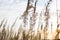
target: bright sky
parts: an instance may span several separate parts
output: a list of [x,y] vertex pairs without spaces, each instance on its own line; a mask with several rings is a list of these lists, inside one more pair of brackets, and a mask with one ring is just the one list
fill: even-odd
[[[13,24],[13,21],[17,18],[15,17],[19,17],[21,14],[22,16],[22,14],[24,11],[26,7],[27,1],[28,0],[0,0],[0,19],[6,18],[8,20],[8,24],[9,26],[12,22]],[[54,23],[53,27],[56,23],[56,12],[55,14],[56,10],[56,0],[54,0],[51,2],[49,9],[50,7],[49,11],[50,9],[51,14],[49,15],[53,15],[52,16],[50,20],[51,21]],[[37,7],[37,11],[39,14],[41,10],[44,9],[45,3],[49,0],[38,0]],[[58,1],[57,6],[58,6],[58,10],[60,10],[60,0],[57,0]],[[53,13],[53,11],[54,11],[54,12]]]

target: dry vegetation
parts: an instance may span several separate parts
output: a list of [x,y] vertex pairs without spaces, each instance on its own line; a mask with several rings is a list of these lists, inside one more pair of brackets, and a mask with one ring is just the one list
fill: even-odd
[[[57,25],[57,29],[56,29],[57,31],[54,32],[54,33],[51,33],[52,36],[52,38],[48,38],[49,36],[48,36],[48,20],[50,18],[48,6],[49,7],[50,2],[52,2],[52,0],[49,0],[46,6],[46,10],[45,10],[45,13],[44,13],[45,19],[44,20],[46,21],[46,24],[45,27],[43,28],[43,25],[40,26],[39,25],[36,34],[35,31],[33,30],[34,29],[34,25],[36,24],[36,17],[37,17],[37,12],[36,12],[36,4],[37,4],[37,0],[35,0],[35,2],[34,1],[28,0],[27,7],[26,10],[22,16],[23,19],[23,23],[24,23],[24,28],[26,27],[27,24],[27,17],[30,11],[29,11],[31,8],[33,8],[32,16],[30,17],[30,29],[27,31],[23,29],[22,26],[19,26],[18,33],[15,33],[13,32],[13,28],[17,20],[17,17],[16,19],[12,25],[9,31],[9,25],[8,28],[6,29],[7,20],[5,21],[5,19],[4,19],[1,21],[0,28],[1,30],[0,30],[0,40],[58,40],[59,39],[59,32],[60,32],[60,30],[58,29],[59,28],[59,24]],[[52,25],[51,25],[51,30],[52,30]],[[34,3],[34,6],[31,3]],[[40,19],[42,15],[40,15]],[[4,21],[6,22],[4,23]],[[51,31],[51,32],[53,32]],[[42,13],[41,13],[42,14]],[[4,24],[3,23],[4,23]],[[1,28],[2,28],[2,29]]]

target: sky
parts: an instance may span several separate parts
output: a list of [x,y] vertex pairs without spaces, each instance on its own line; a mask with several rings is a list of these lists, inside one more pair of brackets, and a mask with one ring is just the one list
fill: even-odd
[[[0,0],[0,21],[4,18],[6,18],[8,21],[8,25],[11,25],[14,21],[16,18],[16,17],[20,17],[23,13],[25,11],[27,4],[27,0]],[[52,23],[54,23],[53,26],[57,23],[55,22],[56,20],[56,0],[53,0],[50,5],[49,9],[51,13],[50,15],[52,15],[50,21],[52,21]],[[44,9],[46,4],[48,1],[49,0],[38,0],[37,7],[37,12],[39,13]],[[60,10],[60,0],[57,0],[57,9]],[[18,18],[18,20],[19,20],[19,19]],[[53,19],[54,20],[52,20],[52,19]]]
[[[27,0],[0,0],[0,18],[5,17],[9,17],[7,16],[11,17],[12,15],[12,17],[17,16],[22,14],[22,11],[23,13],[26,7]],[[37,6],[38,4],[37,9],[39,12],[41,8],[42,11],[42,9],[45,5],[46,1],[44,0],[38,0]],[[50,7],[54,9],[52,10],[56,9],[54,8],[55,6],[55,3],[53,3],[52,6],[54,6],[54,7]],[[22,8],[22,9],[21,10],[21,8]],[[53,5],[53,4],[54,4],[54,5]]]

